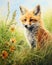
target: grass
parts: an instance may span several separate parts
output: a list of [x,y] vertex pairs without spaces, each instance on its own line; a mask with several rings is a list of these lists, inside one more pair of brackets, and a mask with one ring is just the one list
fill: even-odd
[[[30,49],[28,44],[26,40],[22,29],[20,33],[20,31],[18,25],[16,27],[17,22],[15,20],[16,14],[16,10],[14,11],[10,21],[8,21],[9,16],[10,12],[9,3],[8,4],[8,12],[7,16],[6,21],[2,21],[4,20],[0,21],[0,65],[52,65],[52,42],[51,41],[47,42],[51,45],[47,45],[47,47],[43,47],[41,50],[31,49]],[[45,23],[44,21],[45,25],[45,26],[51,33],[52,31],[52,24],[51,20],[52,22],[52,17],[51,13],[49,14],[46,13],[43,19],[44,19]],[[49,17],[46,16],[50,15],[49,16]]]
[[50,31],[52,34],[52,9],[50,12],[48,9],[48,13],[47,11],[43,17],[46,29]]

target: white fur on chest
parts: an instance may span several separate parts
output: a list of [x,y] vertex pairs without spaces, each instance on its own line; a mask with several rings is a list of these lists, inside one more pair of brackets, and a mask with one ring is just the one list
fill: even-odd
[[25,36],[30,46],[36,46],[36,40],[34,32],[33,32],[26,30],[25,31]]

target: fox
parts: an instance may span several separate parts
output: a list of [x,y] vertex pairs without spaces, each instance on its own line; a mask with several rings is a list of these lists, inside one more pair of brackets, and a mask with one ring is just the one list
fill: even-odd
[[30,11],[26,8],[22,6],[18,7],[20,8],[21,15],[20,20],[21,21],[23,26],[25,29],[26,36],[25,34],[25,36],[31,48],[35,48],[39,49],[43,47],[46,43],[47,42],[51,40],[52,40],[52,36],[50,32],[47,30],[46,29],[44,26],[44,23],[41,16],[41,9],[40,5],[37,5],[34,9]]

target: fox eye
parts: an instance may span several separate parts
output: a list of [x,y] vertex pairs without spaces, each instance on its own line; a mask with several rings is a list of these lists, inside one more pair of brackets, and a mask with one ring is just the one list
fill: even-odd
[[37,21],[36,19],[30,19],[30,23],[32,21],[38,22]]
[[34,20],[32,19],[30,19],[30,22]]
[[36,21],[38,20],[34,19],[35,22],[38,22]]
[[27,21],[27,19],[24,19],[24,21]]

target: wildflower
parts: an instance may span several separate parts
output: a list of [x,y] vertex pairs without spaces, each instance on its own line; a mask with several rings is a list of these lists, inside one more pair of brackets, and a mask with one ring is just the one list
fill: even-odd
[[8,42],[6,42],[6,45],[9,46],[11,44]]
[[8,52],[4,50],[2,52],[2,58],[4,59],[8,57]]
[[10,49],[11,53],[12,52],[15,50],[15,46],[11,46]]
[[10,41],[10,42],[15,43],[16,43],[16,39],[15,38],[11,38]]
[[12,32],[16,31],[15,30],[15,26],[13,25],[11,25],[10,30]]

